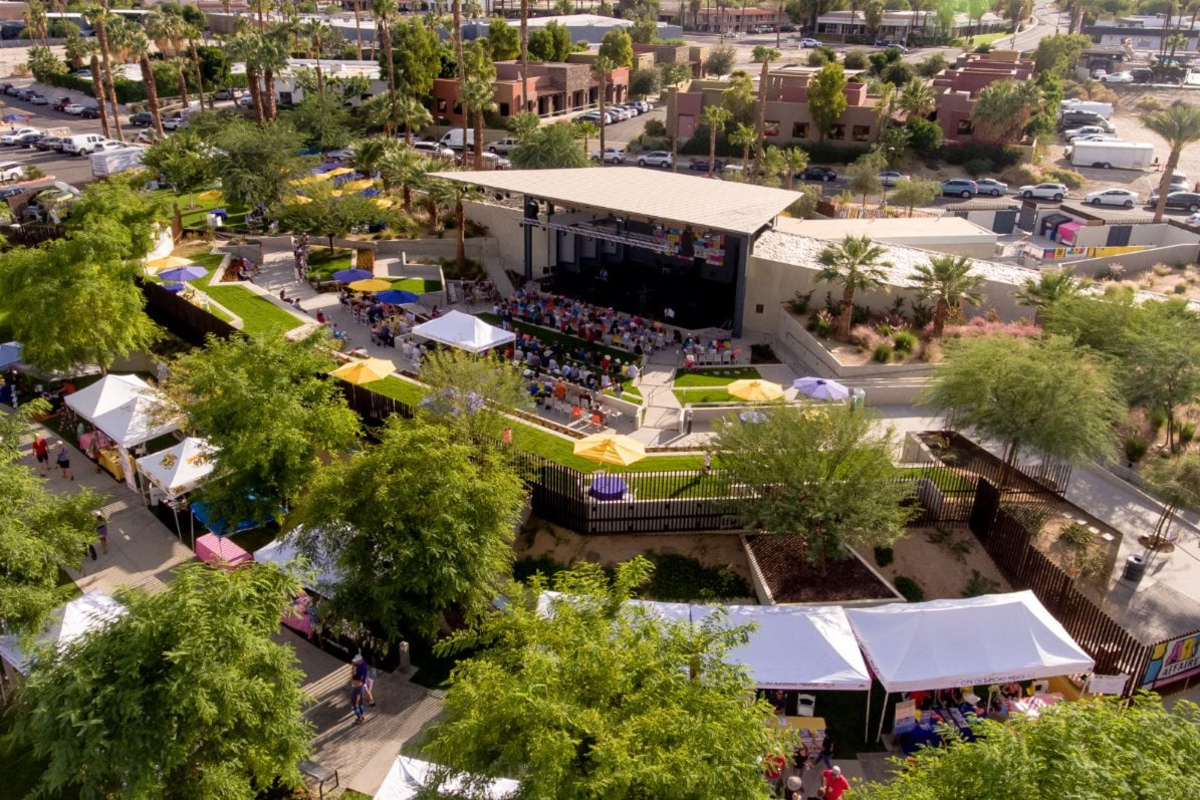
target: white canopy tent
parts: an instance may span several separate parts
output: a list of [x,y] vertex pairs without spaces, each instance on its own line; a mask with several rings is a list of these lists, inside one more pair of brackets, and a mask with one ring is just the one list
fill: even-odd
[[[296,547],[291,543],[292,537],[301,532],[299,528],[284,538],[273,541],[253,553],[255,561],[261,563],[273,563],[286,568],[293,564],[300,554]],[[343,577],[339,569],[325,558],[317,558],[310,563],[310,568],[315,574],[313,580],[306,580],[307,587],[327,596],[331,594],[331,588],[340,582]],[[325,530],[320,535],[325,536]]]
[[174,499],[199,487],[213,470],[212,456],[217,450],[204,438],[188,437],[173,447],[137,459],[138,470],[154,486],[161,490],[168,499]]
[[480,353],[515,340],[515,334],[487,323],[478,317],[455,310],[451,310],[446,314],[416,326],[412,330],[413,335],[472,353]]
[[751,623],[757,625],[747,645],[730,651],[730,659],[745,663],[757,687],[769,689],[870,691],[871,680],[844,609],[838,606],[818,607],[772,606],[713,606],[693,605],[692,621],[697,624],[720,608],[725,608],[729,626],[739,626]]
[[142,378],[132,374],[109,374],[92,384],[65,397],[65,402],[77,414],[92,423],[98,417],[115,409],[153,389]]
[[[400,755],[396,758],[384,780],[374,795],[375,800],[412,800],[418,796],[421,790],[429,782],[437,767],[429,762]],[[509,779],[495,779],[491,783],[486,791],[487,800],[502,800],[515,794],[519,788],[519,782]],[[439,789],[449,796],[454,796],[462,786],[458,780],[448,780]]]
[[[36,638],[37,645],[54,644],[61,649],[85,634],[102,627],[125,613],[125,609],[110,596],[102,591],[93,590],[69,602],[52,613],[51,621]],[[17,635],[0,635],[0,657],[20,673],[27,674],[30,666],[30,654],[22,650]]]

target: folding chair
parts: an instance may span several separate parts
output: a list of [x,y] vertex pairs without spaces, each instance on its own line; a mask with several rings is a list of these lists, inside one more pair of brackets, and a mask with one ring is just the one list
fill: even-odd
[[590,418],[590,424],[598,431],[604,428],[603,419],[599,413],[593,413]]
[[816,696],[809,694],[799,694],[797,702],[797,715],[800,716],[810,717],[815,716],[815,710]]

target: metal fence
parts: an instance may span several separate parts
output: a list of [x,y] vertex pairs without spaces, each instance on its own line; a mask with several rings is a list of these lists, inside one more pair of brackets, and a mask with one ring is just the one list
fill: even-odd
[[227,338],[237,331],[233,326],[176,294],[168,291],[158,284],[142,281],[141,289],[146,301],[146,313],[150,318],[193,346],[203,346],[208,335],[213,335],[219,338]]

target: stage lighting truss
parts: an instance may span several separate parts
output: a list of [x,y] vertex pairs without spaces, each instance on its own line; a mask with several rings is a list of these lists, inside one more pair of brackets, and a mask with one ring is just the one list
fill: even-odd
[[622,234],[589,225],[553,223],[526,217],[523,224],[549,230],[577,234],[591,238],[645,249],[666,255],[678,255],[678,249],[674,243],[647,236],[629,233]]

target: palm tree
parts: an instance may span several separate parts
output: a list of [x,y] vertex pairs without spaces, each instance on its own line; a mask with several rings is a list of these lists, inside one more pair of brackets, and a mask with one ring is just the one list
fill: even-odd
[[260,73],[258,61],[258,48],[259,38],[257,34],[243,30],[226,40],[224,49],[231,61],[245,63],[248,89],[250,94],[256,122],[262,124],[266,118],[261,86],[259,81]]
[[47,46],[48,19],[46,6],[39,0],[28,0],[22,15],[23,20],[26,26],[33,35],[41,38],[43,46]]
[[479,195],[479,191],[476,187],[456,181],[444,180],[434,180],[429,187],[430,194],[442,205],[453,208],[455,222],[456,242],[456,260],[460,272],[465,272],[467,267],[467,260],[465,250],[465,212],[464,201],[471,199]]
[[394,127],[398,96],[396,86],[390,25],[395,16],[397,7],[395,0],[372,0],[372,14],[376,24],[376,40],[382,43],[385,59],[389,97],[392,110]]
[[352,153],[351,164],[355,170],[369,176],[375,172],[381,159],[385,153],[389,140],[375,137],[360,140],[352,145]]
[[984,275],[971,274],[973,263],[965,256],[948,254],[930,258],[929,264],[916,267],[913,279],[916,285],[917,295],[921,300],[934,299],[935,305],[932,335],[939,339],[943,334],[945,323],[951,312],[959,308],[963,302],[978,306],[983,300],[983,295],[978,291],[984,282]]
[[257,57],[262,71],[264,111],[267,119],[275,119],[277,115],[277,107],[275,93],[274,75],[286,69],[290,61],[290,51],[288,39],[288,30],[283,26],[275,26],[260,38],[260,45]]
[[160,137],[165,135],[162,125],[156,85],[150,60],[150,50],[148,37],[139,30],[136,36],[132,37],[131,45],[131,53],[138,61],[147,98],[148,109],[152,117],[155,130]]
[[935,97],[931,87],[922,80],[914,78],[905,85],[898,101],[899,108],[906,112],[910,118],[920,117],[925,118],[932,112],[935,106]]
[[731,145],[742,148],[742,164],[743,178],[749,180],[749,157],[750,149],[758,140],[758,133],[753,126],[743,123],[738,123],[728,138]]
[[422,178],[427,161],[407,144],[394,140],[386,140],[378,167],[386,190],[397,184],[402,187],[403,206],[406,213],[412,213],[412,187]]
[[[510,117],[506,125],[509,132],[519,140],[523,140],[534,132],[540,125],[541,121],[538,116],[529,112],[521,111]],[[595,126],[590,123],[581,123],[576,127],[582,127],[586,125],[591,125],[591,129],[595,132]],[[585,151],[586,149],[586,138],[585,140]]]
[[1072,267],[1065,267],[1059,270],[1042,272],[1036,279],[1027,279],[1019,290],[1014,293],[1014,298],[1018,305],[1035,308],[1039,313],[1061,299],[1078,294],[1081,289],[1079,281],[1074,277]]
[[1187,145],[1200,141],[1200,107],[1179,103],[1161,111],[1146,114],[1141,117],[1143,124],[1165,140],[1170,150],[1158,191],[1158,197],[1154,212],[1154,223],[1161,223],[1167,198],[1170,191],[1170,181],[1178,164],[1182,151]]
[[[203,74],[201,70],[199,53],[196,40],[202,36],[203,32],[190,25],[186,27],[185,34],[189,48],[191,61],[197,84],[197,91],[199,95],[200,110],[204,109],[204,99]],[[210,110],[215,108],[215,102],[210,95],[209,104]]]
[[527,95],[528,83],[528,30],[529,0],[520,0],[520,45],[521,49],[520,64],[522,111],[528,111],[529,107]]
[[355,23],[356,37],[356,55],[358,60],[363,60],[362,37],[360,14],[360,4],[361,0],[353,0],[352,5]]
[[599,130],[600,166],[603,167],[605,163],[605,138],[606,118],[605,107],[609,73],[617,66],[609,56],[599,56],[592,65],[592,70],[599,82],[598,100],[599,104]]
[[97,105],[103,132],[106,138],[111,138],[111,130],[108,115],[106,97],[100,64],[98,44],[88,39],[89,44],[88,48],[90,55],[90,67],[93,78],[92,84],[93,90],[93,95],[98,101]]
[[394,116],[397,121],[405,127],[405,142],[411,146],[413,139],[413,132],[424,128],[433,123],[433,118],[429,111],[418,98],[406,95],[400,99],[396,106]]
[[852,319],[855,293],[885,286],[886,272],[893,265],[883,260],[887,250],[871,241],[868,236],[855,236],[847,235],[841,243],[827,245],[819,255],[818,261],[822,266],[816,277],[818,281],[841,284],[843,288],[842,304],[837,327],[837,337],[843,341],[848,338]]
[[[86,13],[88,18],[94,24],[100,51],[100,59],[102,68],[101,83],[100,104],[105,103],[104,96],[106,92],[111,100],[112,106],[112,123],[115,128],[118,140],[124,141],[115,91],[112,75],[110,54],[107,31],[107,25],[118,18],[110,14],[106,7],[98,6],[91,6]],[[95,72],[93,74],[93,83],[96,79]]]
[[781,55],[779,50],[772,48],[759,46],[754,49],[754,58],[761,60],[762,66],[759,84],[759,90],[757,124],[756,160],[761,163],[763,151],[765,131],[765,121],[769,67],[770,62],[780,59]]
[[[463,88],[462,99],[464,114],[471,113],[474,119],[474,169],[479,170],[483,169],[483,130],[484,114],[496,107],[493,101],[494,93],[492,82],[486,74],[473,76],[469,78]],[[466,151],[464,146],[464,164]]]
[[468,137],[467,133],[469,124],[468,119],[469,114],[465,102],[464,93],[466,78],[466,73],[463,50],[462,31],[461,0],[452,0],[452,22],[453,28],[452,32],[457,68],[457,95],[462,117],[462,163],[465,167]]
[[786,190],[792,190],[795,176],[806,168],[809,160],[808,153],[798,147],[794,147],[787,150],[783,153],[785,177],[784,181]]
[[585,153],[588,152],[588,145],[590,140],[598,136],[600,132],[599,127],[593,123],[589,122],[578,123],[574,127],[574,132],[578,138],[582,140]]
[[721,106],[713,104],[704,107],[701,116],[702,123],[708,125],[710,130],[710,145],[707,177],[712,178],[715,164],[717,132],[719,127],[723,127],[732,116],[732,112]]
[[308,23],[305,32],[311,44],[312,49],[315,54],[316,60],[315,70],[317,79],[318,91],[323,97],[325,93],[325,84],[320,62],[322,53],[323,39],[328,39],[331,29],[320,20],[313,20]]
[[759,181],[761,185],[776,187],[780,184],[780,177],[784,170],[786,160],[782,151],[776,145],[770,145],[764,151],[759,166]]
[[190,101],[187,84],[187,78],[185,62],[180,59],[173,59],[167,62],[170,66],[179,85],[180,97],[184,108],[190,107]]

